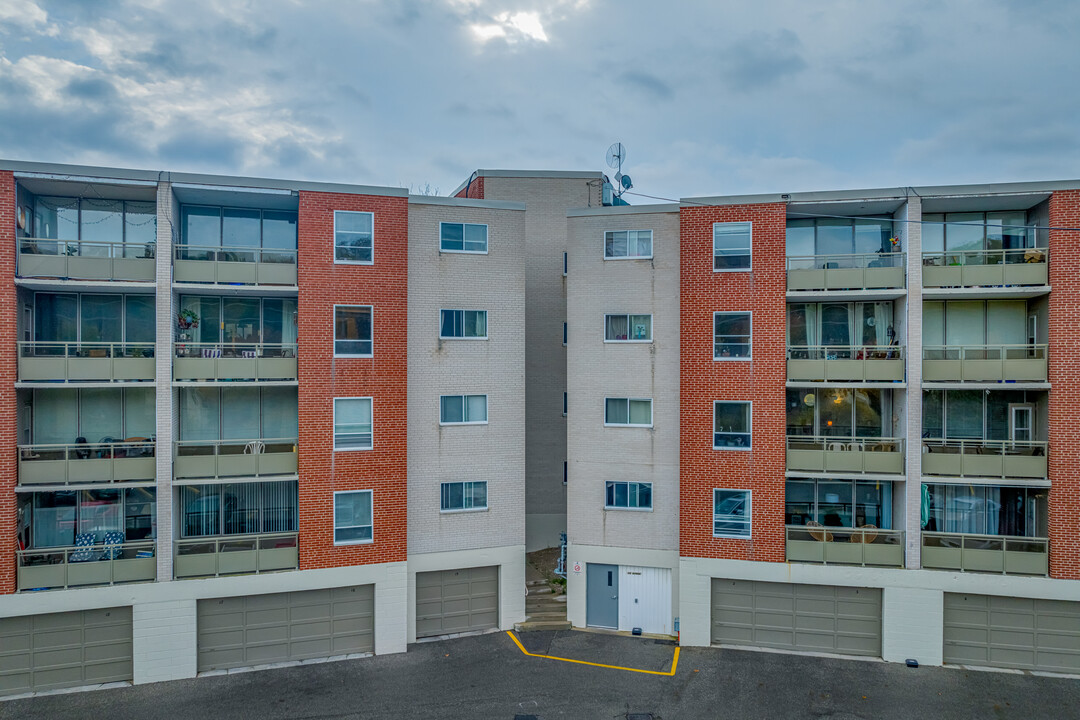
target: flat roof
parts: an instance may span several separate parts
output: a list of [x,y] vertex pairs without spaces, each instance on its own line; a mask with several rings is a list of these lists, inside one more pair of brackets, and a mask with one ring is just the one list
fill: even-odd
[[485,209],[496,209],[516,211],[522,211],[526,210],[526,204],[521,202],[502,201],[439,196],[409,195],[408,200],[410,204],[419,204],[460,207],[467,207]]
[[676,203],[668,203],[666,204],[636,205],[604,206],[571,209],[567,211],[567,217],[577,217],[621,215],[679,213],[680,205]]
[[560,179],[600,179],[604,176],[602,172],[545,170],[519,170],[497,169],[477,169],[470,177],[461,183],[449,194],[452,196],[456,195],[468,185],[474,173],[477,177],[508,178],[537,178]]

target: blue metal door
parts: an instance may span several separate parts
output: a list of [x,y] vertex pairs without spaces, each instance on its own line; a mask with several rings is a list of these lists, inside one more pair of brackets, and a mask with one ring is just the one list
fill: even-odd
[[586,622],[587,626],[618,629],[619,602],[618,597],[618,566],[612,565],[587,563],[587,613]]

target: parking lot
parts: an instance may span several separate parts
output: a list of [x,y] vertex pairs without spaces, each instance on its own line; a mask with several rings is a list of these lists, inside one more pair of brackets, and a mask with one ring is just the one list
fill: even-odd
[[[668,641],[576,631],[523,634],[520,648],[505,632],[413,645],[407,653],[130,687],[37,697],[0,703],[0,718],[67,718],[199,720],[215,718],[427,718],[438,720],[532,716],[539,718],[695,718],[1080,718],[1080,680],[949,668],[910,668],[894,664],[713,648],[682,648],[674,675],[669,675],[676,648]],[[603,665],[651,671],[643,673]]]

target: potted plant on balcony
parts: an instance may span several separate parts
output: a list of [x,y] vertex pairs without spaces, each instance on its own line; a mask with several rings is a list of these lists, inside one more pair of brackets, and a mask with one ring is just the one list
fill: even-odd
[[185,330],[198,327],[200,319],[197,313],[189,309],[182,309],[178,316],[178,325],[181,330]]

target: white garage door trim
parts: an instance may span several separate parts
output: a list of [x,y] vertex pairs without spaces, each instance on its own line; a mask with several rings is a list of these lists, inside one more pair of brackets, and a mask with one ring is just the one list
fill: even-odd
[[416,638],[484,630],[499,627],[499,566],[491,566],[416,573]]

